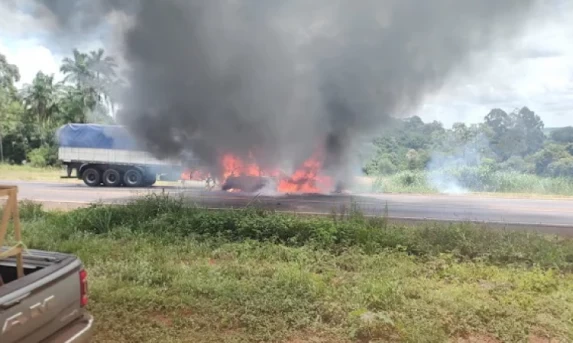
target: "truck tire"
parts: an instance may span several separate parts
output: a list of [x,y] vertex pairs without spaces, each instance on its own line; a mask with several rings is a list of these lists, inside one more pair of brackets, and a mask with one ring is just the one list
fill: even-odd
[[123,181],[125,186],[130,187],[139,187],[143,185],[144,180],[143,175],[139,170],[135,169],[129,169],[124,175]]
[[143,184],[145,187],[149,187],[155,184],[157,179],[157,175],[156,174],[148,173],[144,176],[144,180]]
[[108,169],[104,171],[103,176],[103,184],[108,187],[118,187],[121,183],[122,182],[121,175],[118,170],[112,169]]
[[98,187],[101,183],[101,176],[100,171],[94,168],[87,168],[82,174],[82,178],[84,182],[87,186],[94,187]]
[[156,180],[145,180],[145,182],[143,184],[144,187],[149,187],[153,186],[156,182]]

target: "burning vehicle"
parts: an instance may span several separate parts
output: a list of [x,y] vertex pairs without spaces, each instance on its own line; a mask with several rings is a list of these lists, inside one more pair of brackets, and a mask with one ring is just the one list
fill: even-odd
[[183,180],[203,180],[210,185],[220,184],[220,189],[224,191],[233,192],[245,192],[250,193],[259,191],[265,189],[279,193],[318,193],[334,191],[340,189],[340,184],[333,188],[334,183],[331,177],[323,173],[321,160],[318,154],[308,159],[298,168],[293,173],[288,173],[278,168],[263,168],[258,165],[251,153],[249,159],[242,159],[232,154],[224,154],[220,160],[219,171],[219,177],[213,178],[211,173],[203,170],[187,171],[181,175]]

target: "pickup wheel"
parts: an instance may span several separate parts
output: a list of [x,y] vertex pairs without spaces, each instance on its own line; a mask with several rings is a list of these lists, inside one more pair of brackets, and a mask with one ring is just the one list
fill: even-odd
[[101,181],[101,175],[99,171],[97,169],[93,168],[89,168],[83,172],[82,177],[83,180],[86,185],[92,187],[96,187],[100,185]]
[[107,169],[103,174],[103,184],[108,187],[118,187],[121,183],[122,180],[119,171],[118,171],[114,169]]
[[135,169],[129,169],[124,175],[123,181],[125,186],[130,187],[139,187],[143,185],[143,175],[139,170]]

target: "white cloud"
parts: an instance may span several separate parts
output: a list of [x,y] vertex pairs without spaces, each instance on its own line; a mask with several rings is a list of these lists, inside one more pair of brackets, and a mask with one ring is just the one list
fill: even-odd
[[526,105],[542,117],[547,127],[573,125],[573,23],[569,18],[573,18],[573,4],[558,0],[553,6],[532,21],[525,33],[517,42],[516,46],[504,51],[491,51],[490,55],[479,59],[481,69],[474,69],[467,75],[457,75],[439,92],[428,98],[426,103],[417,114],[426,120],[439,120],[448,126],[455,122],[480,122],[490,109],[496,107],[509,111]]
[[19,85],[30,83],[39,70],[47,74],[55,74],[57,79],[61,78],[59,71],[59,66],[61,59],[57,57],[46,47],[39,43],[32,40],[13,41],[0,38],[0,53],[4,54],[9,62],[18,66],[21,75],[21,79]]

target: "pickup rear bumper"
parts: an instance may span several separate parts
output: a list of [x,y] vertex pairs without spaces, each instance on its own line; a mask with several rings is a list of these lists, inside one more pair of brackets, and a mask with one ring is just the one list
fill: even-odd
[[94,325],[94,318],[89,313],[85,313],[84,315],[61,330],[56,333],[56,334],[44,342],[46,343],[90,343],[93,335]]

